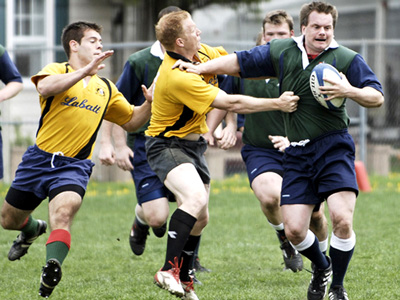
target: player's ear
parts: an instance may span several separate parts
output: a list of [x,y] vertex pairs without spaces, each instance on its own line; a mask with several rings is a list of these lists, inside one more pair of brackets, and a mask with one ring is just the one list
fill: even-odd
[[183,48],[184,46],[184,40],[181,38],[177,38],[176,41],[177,46]]
[[74,40],[70,40],[69,44],[71,52],[76,52],[79,45],[79,43],[78,42]]

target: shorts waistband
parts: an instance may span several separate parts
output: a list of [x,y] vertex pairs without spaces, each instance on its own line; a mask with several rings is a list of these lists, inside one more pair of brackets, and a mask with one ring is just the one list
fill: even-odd
[[290,145],[294,147],[299,146],[303,146],[310,145],[326,137],[331,135],[336,134],[348,133],[348,129],[346,128],[344,129],[332,131],[327,132],[311,140],[307,139],[295,142],[291,142]]

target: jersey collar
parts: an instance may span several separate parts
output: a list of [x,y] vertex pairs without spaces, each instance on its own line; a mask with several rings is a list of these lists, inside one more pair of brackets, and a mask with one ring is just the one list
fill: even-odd
[[153,56],[158,57],[162,60],[164,59],[164,53],[162,51],[161,44],[157,39],[156,43],[155,41],[151,47],[151,48],[150,52]]
[[[309,65],[309,61],[306,50],[304,46],[304,35],[303,35],[296,37],[292,37],[292,38],[295,42],[302,53],[302,61],[303,69],[307,69],[305,68]],[[329,49],[334,49],[339,47],[339,45],[334,38],[332,41],[330,45],[324,50],[324,52],[328,50]]]

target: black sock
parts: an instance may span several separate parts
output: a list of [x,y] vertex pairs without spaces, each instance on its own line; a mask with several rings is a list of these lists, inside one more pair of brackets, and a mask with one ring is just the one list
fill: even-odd
[[194,254],[198,244],[200,240],[200,236],[194,236],[190,235],[186,243],[182,252],[182,261],[183,259],[182,266],[180,272],[180,277],[181,281],[190,281],[189,273],[189,269],[193,269],[194,259]]
[[331,286],[343,285],[343,281],[350,261],[354,251],[354,248],[349,251],[342,251],[337,249],[330,246],[330,255],[332,262],[332,269],[333,273]]
[[286,239],[285,231],[283,230],[276,230],[276,233],[278,238],[280,242],[281,245]]
[[172,268],[172,266],[169,262],[174,263],[175,256],[180,264],[181,253],[187,241],[191,231],[197,219],[184,211],[178,208],[172,215],[169,223],[168,236],[166,256],[165,263],[162,269],[163,271],[168,270]]
[[319,243],[317,238],[315,237],[314,243],[308,248],[299,252],[310,260],[314,263],[317,269],[325,269],[329,267],[329,262],[326,257],[321,251],[319,247]]

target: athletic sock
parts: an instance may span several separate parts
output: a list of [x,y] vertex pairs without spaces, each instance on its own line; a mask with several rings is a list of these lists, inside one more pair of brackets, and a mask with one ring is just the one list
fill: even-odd
[[51,232],[46,245],[46,261],[53,258],[58,260],[62,264],[68,253],[70,248],[71,240],[71,236],[69,232],[62,229],[58,229]]
[[330,256],[332,260],[332,269],[333,273],[332,278],[332,286],[343,285],[344,278],[349,264],[353,254],[356,240],[354,231],[349,239],[341,239],[332,234],[330,250]]
[[329,262],[327,258],[321,251],[319,247],[319,242],[316,236],[309,230],[308,230],[306,238],[300,243],[297,245],[293,245],[296,250],[300,253],[306,257],[311,261],[312,261],[317,269],[325,269],[329,267]]
[[190,235],[183,249],[181,259],[182,257],[182,264],[180,272],[180,277],[181,281],[190,281],[189,270],[193,269],[194,259],[195,255],[194,254],[198,244],[200,240],[200,236],[194,236]]
[[195,263],[196,259],[200,258],[199,257],[199,249],[201,237],[201,235],[200,235],[195,249],[194,254],[190,263],[190,267],[188,268],[193,269],[195,268]]
[[148,225],[139,217],[137,216],[139,215],[135,215],[135,222],[139,228],[144,229],[149,229],[149,225]]
[[174,262],[175,257],[180,261],[182,251],[187,241],[191,231],[197,219],[184,211],[178,208],[172,215],[170,219],[168,233],[166,257],[164,265],[162,269],[164,271],[168,270],[172,268],[171,264],[168,262]]
[[22,226],[20,230],[24,233],[25,237],[26,238],[28,239],[36,235],[38,230],[39,222],[30,215],[29,215]]

